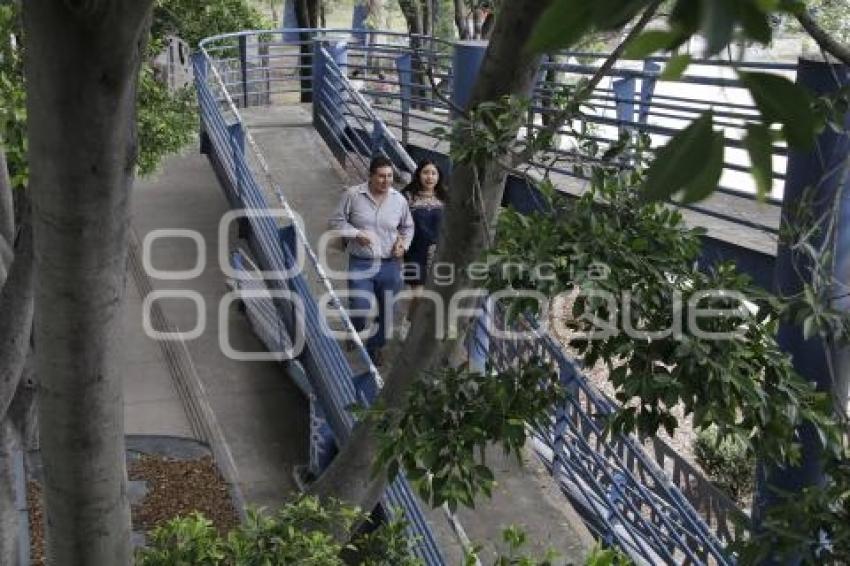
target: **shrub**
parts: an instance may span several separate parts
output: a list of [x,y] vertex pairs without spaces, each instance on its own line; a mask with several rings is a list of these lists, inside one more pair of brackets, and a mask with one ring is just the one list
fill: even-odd
[[755,460],[753,456],[748,450],[745,442],[734,437],[719,438],[717,427],[709,427],[698,432],[694,442],[694,453],[698,463],[709,476],[713,483],[735,500],[739,501],[751,494],[754,488],[754,480]]
[[407,536],[406,523],[402,520],[381,524],[367,533],[358,534],[345,546],[334,538],[335,533],[350,531],[355,524],[369,521],[366,516],[353,508],[339,503],[322,505],[313,497],[303,497],[284,506],[272,516],[260,510],[249,510],[246,522],[223,537],[219,536],[211,522],[198,513],[182,518],[173,519],[151,532],[149,547],[138,550],[135,566],[249,566],[271,564],[309,564],[319,566],[344,566],[343,553],[357,555],[359,564],[370,566],[414,566],[422,563],[411,554],[411,539]]

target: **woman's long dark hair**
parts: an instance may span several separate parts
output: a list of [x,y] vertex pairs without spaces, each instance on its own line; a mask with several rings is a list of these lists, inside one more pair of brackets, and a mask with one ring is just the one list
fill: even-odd
[[413,175],[411,182],[401,192],[411,199],[418,195],[422,188],[420,179],[422,171],[426,166],[431,165],[435,167],[438,173],[438,181],[435,187],[435,196],[441,201],[445,203],[448,199],[448,193],[444,182],[445,178],[443,172],[437,163],[429,158],[421,161]]

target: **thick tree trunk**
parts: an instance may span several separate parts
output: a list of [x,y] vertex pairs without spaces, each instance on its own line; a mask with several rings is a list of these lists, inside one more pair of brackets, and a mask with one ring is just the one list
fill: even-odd
[[6,168],[4,152],[0,148],[0,243],[7,252],[0,254],[0,564],[17,565],[19,555],[19,518],[13,486],[13,453],[16,446],[14,428],[26,428],[30,425],[20,420],[26,418],[26,414],[14,415],[20,417],[14,424],[11,415],[14,400],[23,400],[20,385],[29,349],[33,309],[33,256],[32,231],[29,218],[25,218],[17,253],[13,252],[15,229],[14,203]]
[[0,564],[12,566],[25,566],[18,560],[20,551],[19,542],[19,516],[16,506],[16,500],[14,488],[13,461],[14,451],[17,445],[13,428],[8,422],[0,421]]
[[[448,310],[452,297],[471,285],[465,268],[479,257],[488,246],[488,229],[492,237],[497,211],[501,203],[506,175],[503,169],[493,163],[481,172],[483,211],[475,194],[475,171],[468,165],[459,164],[454,168],[451,183],[451,199],[448,206],[435,261],[453,264],[457,276],[451,285],[436,286],[430,280],[427,288],[441,295],[444,320],[450,320]],[[504,8],[497,21],[472,98],[471,107],[485,101],[496,101],[507,95],[528,93],[536,74],[538,59],[527,54],[523,49],[536,22],[552,0],[512,0]],[[385,486],[386,476],[371,477],[371,467],[376,455],[377,443],[369,427],[358,425],[329,468],[312,487],[311,491],[321,497],[338,498],[370,510],[377,502]],[[410,368],[430,369],[443,365],[455,344],[453,340],[437,341],[437,311],[432,301],[423,301],[417,309],[410,332],[386,382],[380,401],[389,409],[403,409],[408,391],[419,375]],[[446,242],[464,242],[463,246],[445,245]]]
[[14,201],[11,184],[9,177],[5,153],[0,146],[0,287],[1,289],[6,277],[12,261],[15,229],[14,214]]
[[24,226],[15,258],[5,282],[0,281],[2,288],[0,292],[0,422],[4,422],[8,410],[17,391],[30,348],[30,340],[33,315],[33,248],[31,227],[27,221]]
[[[299,71],[301,86],[301,94],[300,99],[303,104],[313,102],[313,95],[316,90],[312,81],[312,69],[313,47],[310,42],[314,36],[309,33],[303,32],[298,35],[300,44]],[[319,11],[318,4],[321,0],[297,0],[295,4],[295,12],[298,28],[308,28],[313,29],[318,27],[318,19]]]
[[44,480],[47,564],[66,566],[112,566],[130,564],[129,509],[127,500],[123,419],[122,376],[110,354],[115,351],[124,294],[129,220],[129,197],[136,157],[135,110],[137,78],[153,0],[76,1],[32,0],[24,3],[28,124],[36,272],[35,315],[36,371],[40,382],[38,398]]
[[455,22],[458,32],[459,39],[463,40],[467,40],[471,38],[468,22],[466,17],[465,4],[464,0],[454,0],[454,14]]

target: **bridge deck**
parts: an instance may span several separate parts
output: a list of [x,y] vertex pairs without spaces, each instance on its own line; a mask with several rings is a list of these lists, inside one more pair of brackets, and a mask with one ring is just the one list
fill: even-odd
[[[303,217],[310,244],[315,246],[326,227],[327,219],[345,187],[355,184],[359,180],[339,166],[311,124],[310,107],[293,105],[243,110],[242,114],[244,122],[266,160],[274,180],[283,190],[291,205]],[[495,542],[501,540],[501,529],[511,524],[521,524],[528,533],[532,548],[542,551],[552,547],[563,557],[575,562],[586,553],[592,541],[583,523],[548,475],[529,453],[528,465],[521,469],[513,462],[506,461],[494,451],[490,461],[496,469],[498,485],[492,501],[483,502],[472,512],[461,512],[461,521],[474,543]],[[460,551],[440,511],[430,511],[429,519],[440,541],[449,564],[460,563]],[[328,262],[333,269],[341,270],[346,260],[341,252],[330,252]],[[305,272],[315,292],[324,292],[310,269]],[[355,370],[363,367],[362,362],[350,355]],[[267,194],[269,204],[276,202],[276,195]],[[344,281],[334,281],[336,288],[344,288]]]
[[[221,443],[232,458],[235,479],[247,503],[273,508],[281,505],[296,489],[291,470],[306,459],[308,426],[306,400],[277,363],[234,361],[223,353],[219,342],[225,329],[219,326],[218,310],[221,299],[228,292],[218,258],[218,225],[228,206],[207,159],[193,147],[167,160],[162,170],[150,178],[138,180],[133,190],[133,226],[140,244],[151,231],[159,229],[188,229],[197,231],[205,241],[204,268],[200,276],[186,280],[164,280],[136,271],[127,283],[131,290],[126,304],[125,347],[127,432],[184,435]],[[141,306],[135,290],[140,282],[152,290],[186,290],[200,294],[207,326],[198,338],[177,343],[157,343],[147,338],[142,328]],[[162,271],[192,269],[198,259],[195,244],[187,238],[168,237],[155,241],[151,248],[150,265]],[[172,328],[185,332],[198,325],[198,313],[190,299],[163,298],[157,300]],[[226,323],[230,343],[237,351],[258,352],[264,351],[245,318],[231,305]],[[219,430],[212,433],[213,439],[202,438],[196,422],[205,406],[211,410]],[[178,395],[171,389],[192,390],[191,378],[201,385],[191,393]],[[184,361],[176,368],[174,351]],[[172,385],[168,380],[163,371],[171,374]]]

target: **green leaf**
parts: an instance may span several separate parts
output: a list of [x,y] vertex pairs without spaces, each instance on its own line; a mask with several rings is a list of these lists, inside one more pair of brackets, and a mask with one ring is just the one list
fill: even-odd
[[644,32],[632,41],[628,46],[625,52],[626,57],[637,58],[643,58],[649,56],[658,51],[666,50],[680,38],[681,34],[670,30],[650,30]]
[[739,19],[741,26],[747,37],[765,45],[770,44],[772,37],[772,29],[769,20],[769,11],[771,8],[766,9],[758,5],[757,0],[741,0],[739,7]]
[[731,41],[738,8],[735,3],[742,0],[709,0],[702,3],[701,27],[706,40],[707,55],[714,55],[720,52]]
[[778,75],[754,72],[739,72],[739,76],[744,84],[749,90],[765,121],[769,123],[776,122],[783,124],[783,131],[789,143],[807,150],[813,145],[816,128],[816,120],[811,104],[811,98],[804,88],[794,84],[790,80]]
[[607,30],[619,29],[633,19],[639,11],[649,4],[649,0],[597,0],[594,2],[586,2],[594,7],[592,19],[596,29]]
[[772,137],[769,128],[762,124],[748,124],[744,144],[749,154],[752,167],[752,174],[756,182],[758,198],[762,198],[771,192],[772,186]]
[[662,80],[678,80],[684,73],[691,61],[691,56],[688,54],[681,54],[670,58],[659,78]]
[[528,49],[533,52],[545,52],[572,46],[589,30],[592,24],[593,8],[593,3],[585,0],[555,0],[552,4],[542,15],[532,34],[528,44]]
[[711,141],[708,148],[708,157],[705,162],[700,173],[694,176],[687,184],[684,190],[684,194],[681,202],[686,204],[700,201],[707,197],[716,189],[723,169],[724,143],[724,135],[720,132],[711,132]]
[[[680,191],[687,188],[685,199],[695,198],[704,193],[707,184],[714,178],[718,178],[722,167],[722,134],[713,133],[713,113],[708,111],[670,139],[665,146],[659,149],[648,171],[644,185],[643,198],[652,201],[663,200]],[[717,167],[718,142],[720,146],[720,166]],[[710,160],[705,157],[706,148],[710,148]]]

